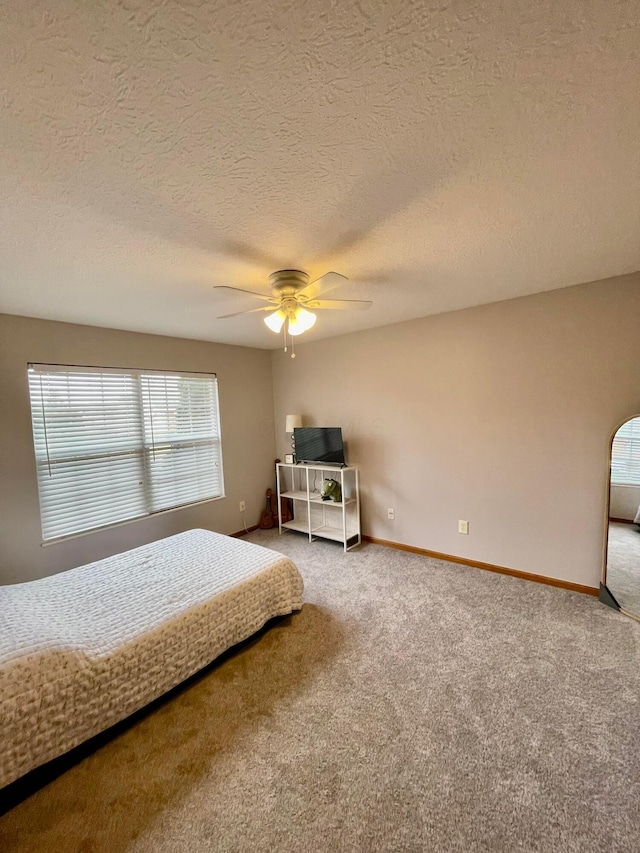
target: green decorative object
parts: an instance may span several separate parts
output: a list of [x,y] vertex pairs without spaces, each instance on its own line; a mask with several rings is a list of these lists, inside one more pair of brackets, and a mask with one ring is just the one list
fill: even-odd
[[336,502],[340,502],[342,498],[341,491],[341,487],[339,482],[333,479],[326,479],[322,481],[321,494],[322,501],[330,500]]

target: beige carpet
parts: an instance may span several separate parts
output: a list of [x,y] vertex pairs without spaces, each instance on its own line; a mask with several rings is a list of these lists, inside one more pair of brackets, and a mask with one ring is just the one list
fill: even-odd
[[607,569],[607,586],[614,595],[621,607],[640,617],[640,530],[637,525],[613,522],[609,522]]
[[640,847],[640,625],[586,596],[371,545],[345,555],[333,543],[308,544],[302,536],[258,532],[249,537],[293,555],[306,580],[306,604],[300,613],[277,624],[183,691],[0,818],[0,848],[4,853],[49,851],[160,853],[167,851],[519,851],[637,851]]

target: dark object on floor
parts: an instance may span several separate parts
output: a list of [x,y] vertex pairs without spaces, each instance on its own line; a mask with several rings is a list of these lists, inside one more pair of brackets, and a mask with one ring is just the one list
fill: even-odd
[[270,489],[267,489],[266,494],[266,508],[263,512],[260,519],[259,526],[262,529],[270,529],[274,527],[275,520],[272,511],[272,503],[271,499],[274,492]]

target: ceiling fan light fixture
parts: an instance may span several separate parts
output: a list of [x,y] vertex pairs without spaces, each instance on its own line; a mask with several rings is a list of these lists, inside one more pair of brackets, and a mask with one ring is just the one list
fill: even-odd
[[286,319],[286,315],[280,308],[263,319],[268,328],[276,334],[280,332]]
[[[265,306],[238,311],[220,316],[218,319],[226,319],[252,313],[265,311],[269,313],[264,319],[265,325],[275,334],[283,333],[285,353],[291,345],[291,357],[295,359],[294,338],[311,329],[316,321],[316,314],[307,309],[333,310],[365,309],[373,304],[368,300],[345,300],[325,299],[324,294],[335,288],[336,284],[347,280],[345,276],[335,272],[329,272],[310,283],[308,274],[304,271],[287,269],[276,271],[269,276],[271,295],[229,286],[215,286],[225,292],[240,293],[270,304]],[[289,342],[287,333],[292,336]]]
[[293,336],[299,335],[312,328],[316,321],[316,314],[298,306],[293,317],[289,319],[288,328],[288,332]]

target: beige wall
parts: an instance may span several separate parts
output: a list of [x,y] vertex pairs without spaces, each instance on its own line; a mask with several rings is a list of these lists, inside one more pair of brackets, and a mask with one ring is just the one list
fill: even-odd
[[[287,452],[283,418],[289,413],[302,413],[305,425],[342,425],[348,444],[349,461],[361,467],[364,532],[376,537],[597,587],[602,563],[610,436],[620,423],[640,409],[640,274],[628,276],[404,323],[296,347],[295,361],[280,351],[273,353],[274,392],[278,454]],[[458,519],[470,521],[470,536],[457,534]],[[395,521],[387,521],[387,507],[395,508]]]
[[[0,583],[32,579],[88,562],[197,525],[230,533],[243,527],[237,501],[247,500],[247,523],[257,522],[272,475],[274,453],[273,399],[279,456],[288,451],[283,422],[286,413],[303,413],[306,425],[343,425],[350,461],[362,468],[364,533],[385,539],[594,586],[600,576],[607,480],[608,442],[617,425],[640,410],[640,275],[637,274],[297,346],[297,359],[257,350],[0,315]],[[28,361],[217,372],[219,379],[227,498],[41,548],[41,541],[26,371]],[[470,536],[457,535],[457,519],[470,520]],[[387,521],[386,507],[395,508],[396,521]]]
[[[247,524],[256,524],[263,506],[266,487],[274,485],[273,466],[275,451],[270,353],[260,350],[0,315],[0,583],[30,580],[89,562],[196,526],[229,533],[242,529],[243,521],[237,505],[243,498],[247,504]],[[156,369],[216,372],[219,382],[226,498],[163,514],[42,548],[37,487],[31,428],[27,378],[28,361]]]

